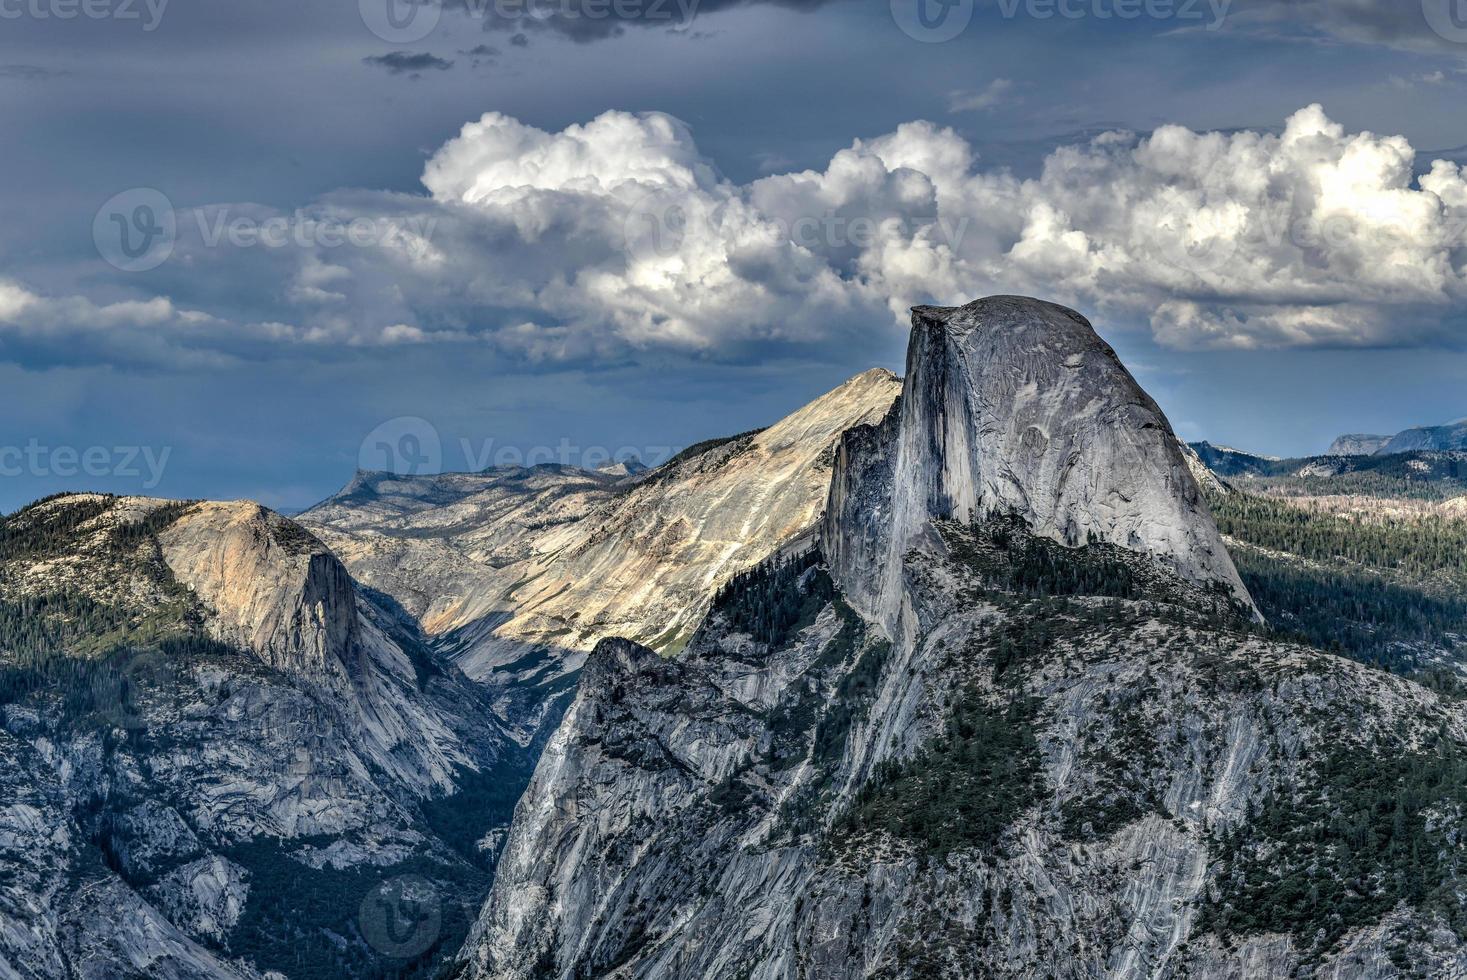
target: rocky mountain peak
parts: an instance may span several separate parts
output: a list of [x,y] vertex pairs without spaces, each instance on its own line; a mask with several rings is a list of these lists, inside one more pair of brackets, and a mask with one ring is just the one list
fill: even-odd
[[933,519],[979,520],[996,511],[1019,515],[1039,534],[1071,546],[1106,542],[1154,557],[1191,584],[1220,585],[1251,605],[1167,419],[1082,315],[1064,307],[1027,297],[993,296],[956,308],[915,307],[901,406],[879,427],[847,435],[838,461],[823,539],[840,583],[871,614],[890,623],[898,610],[900,556],[926,538]]
[[178,580],[197,594],[214,614],[213,628],[220,638],[252,650],[273,667],[309,673],[355,673],[359,643],[355,588],[346,569],[324,544],[295,523],[253,502],[203,502],[185,513],[158,535],[164,558]]
[[1386,435],[1353,433],[1339,436],[1334,440],[1326,451],[1326,455],[1339,456],[1362,456],[1374,454],[1384,447],[1393,437]]

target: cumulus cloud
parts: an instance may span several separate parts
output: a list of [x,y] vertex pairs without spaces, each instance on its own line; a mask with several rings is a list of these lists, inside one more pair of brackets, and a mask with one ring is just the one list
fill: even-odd
[[426,161],[423,195],[341,191],[287,215],[255,205],[222,205],[180,214],[173,258],[145,281],[175,298],[99,304],[82,298],[47,299],[17,283],[0,283],[0,340],[23,331],[33,340],[78,331],[152,335],[155,343],[252,353],[283,344],[317,348],[438,343],[486,344],[513,360],[557,361],[617,358],[646,348],[735,357],[789,345],[836,344],[867,331],[901,331],[911,304],[960,302],[998,291],[1038,295],[1075,305],[1108,328],[1145,327],[1164,345],[1183,349],[1463,344],[1467,295],[1467,173],[1450,160],[1423,164],[1403,137],[1349,132],[1313,105],[1290,116],[1281,132],[1199,132],[1168,125],[1146,135],[1113,132],[1053,151],[1031,179],[981,168],[971,146],[952,129],[918,121],[839,151],[820,169],[772,174],[744,184],[730,181],[699,150],[689,126],[667,115],[614,112],[550,133],[494,112],[466,125]]
[[199,311],[178,309],[167,297],[155,297],[144,300],[128,300],[99,304],[83,296],[48,297],[37,294],[15,283],[0,280],[0,331],[15,334],[56,332],[73,333],[131,328],[147,329],[196,327],[217,323],[215,318]]
[[221,349],[233,340],[225,335],[230,325],[207,313],[179,307],[165,296],[100,302],[78,295],[51,296],[38,293],[12,281],[0,279],[0,351],[9,359],[51,363],[86,363],[98,361],[131,366],[162,364],[184,367],[221,364],[231,360]]

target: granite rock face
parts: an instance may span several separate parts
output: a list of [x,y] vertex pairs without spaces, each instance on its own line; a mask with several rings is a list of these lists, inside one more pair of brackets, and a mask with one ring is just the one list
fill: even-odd
[[1444,425],[1412,428],[1402,431],[1390,439],[1375,452],[1382,455],[1418,451],[1449,452],[1467,450],[1467,420],[1462,420]]
[[160,534],[164,559],[178,578],[213,610],[215,632],[220,639],[255,651],[265,663],[278,669],[318,674],[359,672],[360,640],[354,587],[344,566],[326,547],[292,522],[256,504],[204,502],[191,509]]
[[[1285,900],[1308,878],[1321,896],[1360,880],[1340,820],[1429,858],[1413,873],[1448,897],[1462,893],[1450,854],[1461,830],[1462,794],[1438,778],[1467,747],[1461,704],[1396,676],[1261,635],[1168,425],[1080,318],[1051,305],[1001,297],[952,311],[919,310],[902,404],[879,421],[851,430],[838,448],[819,554],[767,566],[724,591],[684,651],[669,659],[622,639],[600,642],[517,810],[495,886],[459,958],[465,976],[787,980],[894,978],[1398,977],[1467,971],[1458,898],[1424,899],[1381,851],[1365,903]],[[1390,813],[1370,786],[1382,771],[1434,784],[1421,803]],[[983,323],[1012,331],[987,338]]]
[[[622,641],[605,641],[590,658],[577,700],[547,750],[519,808],[494,890],[461,958],[468,976],[490,978],[605,976],[652,978],[1048,977],[1087,978],[1449,975],[1467,965],[1463,945],[1426,909],[1407,908],[1351,927],[1321,950],[1283,915],[1252,931],[1219,935],[1205,922],[1225,881],[1223,838],[1274,846],[1249,820],[1274,796],[1315,786],[1318,763],[1338,750],[1383,763],[1399,748],[1393,730],[1415,743],[1441,724],[1463,737],[1461,711],[1423,689],[1350,662],[1256,639],[1145,603],[1093,601],[1042,615],[978,588],[971,567],[914,550],[903,564],[920,641],[892,646],[876,627],[831,604],[779,650],[762,648],[714,614],[685,654],[671,662]],[[957,706],[1004,749],[996,760],[967,742],[959,769],[933,762],[934,746],[958,733]],[[1033,632],[1050,639],[1001,672],[1007,635]],[[938,533],[957,552],[966,545],[963,529],[948,524]],[[1007,775],[1008,766],[1034,766],[1026,780]],[[964,771],[983,778],[963,791]]]
[[1359,434],[1346,434],[1335,439],[1325,454],[1331,456],[1354,456],[1387,455],[1411,452],[1451,452],[1467,450],[1467,420],[1459,420],[1442,425],[1413,427],[1391,435]]
[[[897,581],[902,556],[934,519],[977,520],[996,512],[1017,515],[1035,532],[1071,546],[1104,541],[1157,558],[1194,585],[1219,585],[1243,602],[1251,603],[1217,531],[1187,460],[1165,417],[1080,314],[1057,305],[1021,297],[997,296],[952,309],[921,307],[914,310],[905,384],[894,442],[866,454],[889,459],[897,474],[889,515],[874,516],[867,501],[850,493],[851,475],[836,472],[825,545],[839,582],[868,580],[844,568],[851,551],[839,538],[848,523],[883,526],[887,538],[881,564],[890,572],[875,605],[862,610],[889,622],[898,610]],[[849,466],[853,453],[843,451],[842,462]]]

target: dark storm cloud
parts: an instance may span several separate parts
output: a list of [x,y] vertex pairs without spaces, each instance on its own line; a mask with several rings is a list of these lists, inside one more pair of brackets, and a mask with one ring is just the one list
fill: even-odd
[[421,72],[427,70],[447,71],[453,67],[454,62],[438,57],[427,52],[412,53],[395,51],[384,55],[368,56],[363,59],[364,63],[385,69],[395,75]]
[[1467,27],[1456,7],[1460,0],[1332,0],[1236,0],[1224,26],[1236,30],[1244,30],[1269,39],[1332,40],[1384,45],[1407,50],[1453,52],[1467,58]]
[[740,7],[773,6],[789,10],[808,11],[845,2],[841,0],[447,0],[446,9],[459,9],[482,20],[486,30],[515,31],[513,43],[523,46],[527,40],[526,32],[538,32],[562,36],[578,42],[591,42],[619,35],[628,27],[688,29],[699,17]]

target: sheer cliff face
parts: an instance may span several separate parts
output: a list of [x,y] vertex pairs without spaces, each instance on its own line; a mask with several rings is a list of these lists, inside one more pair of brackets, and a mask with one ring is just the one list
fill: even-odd
[[[821,535],[830,570],[796,561],[739,583],[714,607],[684,652],[670,661],[627,641],[602,641],[519,806],[493,890],[460,958],[468,976],[787,980],[1030,977],[1087,978],[1446,975],[1467,966],[1467,951],[1449,924],[1466,915],[1451,854],[1465,801],[1454,776],[1467,731],[1460,705],[1400,678],[1251,632],[1250,608],[1165,420],[1079,317],[1051,305],[1002,297],[950,311],[918,310],[901,407],[842,438]],[[1424,790],[1395,813],[1370,788],[1384,771]],[[1438,855],[1402,874],[1403,853]],[[1385,844],[1361,857],[1359,831]]]
[[[1194,585],[1219,585],[1244,602],[1250,601],[1218,534],[1186,460],[1166,418],[1080,314],[1062,307],[1029,298],[998,296],[954,308],[915,308],[906,377],[894,445],[882,446],[897,474],[887,527],[887,569],[899,568],[901,555],[923,535],[932,519],[976,520],[996,511],[1018,515],[1036,532],[1070,546],[1101,540],[1157,558]],[[853,477],[840,473],[830,513],[839,514]],[[880,616],[894,614],[894,581],[883,582]],[[839,575],[850,549],[839,545],[830,549]]]
[[[671,661],[624,641],[605,641],[588,662],[581,691],[522,799],[492,894],[462,954],[467,975],[486,980],[604,976],[666,980],[809,980],[969,978],[1351,977],[1445,976],[1467,964],[1467,951],[1431,908],[1392,888],[1336,921],[1328,904],[1274,900],[1303,880],[1318,884],[1351,875],[1334,831],[1315,839],[1312,814],[1322,807],[1389,837],[1390,807],[1375,818],[1369,792],[1333,783],[1340,768],[1391,772],[1446,731],[1457,746],[1467,732],[1459,708],[1422,688],[1353,663],[1243,635],[1198,615],[1137,602],[1050,597],[1034,605],[986,589],[974,564],[912,551],[903,564],[916,640],[890,646],[879,629],[833,603],[777,648],[758,645],[715,612],[684,655]],[[1457,812],[1450,790],[1408,817],[1446,855],[1455,831],[1424,812]],[[938,532],[956,555],[974,545],[961,527],[946,524]]]
[[360,640],[354,587],[344,566],[323,544],[286,519],[254,503],[207,503],[194,507],[160,534],[164,558],[177,578],[203,600],[215,614],[214,630],[219,639],[253,650],[272,667],[318,674],[359,669]]

